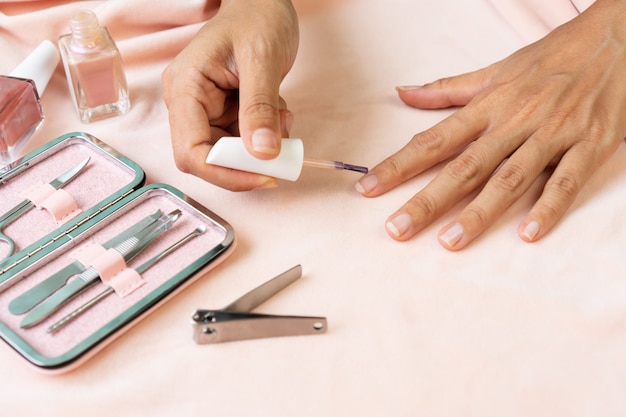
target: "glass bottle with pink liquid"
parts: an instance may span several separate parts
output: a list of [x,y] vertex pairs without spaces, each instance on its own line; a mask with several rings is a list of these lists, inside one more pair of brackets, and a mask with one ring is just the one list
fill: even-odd
[[54,44],[46,39],[23,60],[8,76],[0,75],[0,165],[4,166],[18,159],[22,150],[28,142],[31,136],[44,120],[44,114],[40,98],[53,74],[59,61],[59,54]]
[[130,108],[130,103],[126,79],[122,60],[117,46],[106,28],[100,26],[97,16],[92,11],[82,11],[73,16],[70,22],[70,33],[59,37],[59,47],[70,91],[81,120],[86,123],[108,117],[119,115],[127,112]]

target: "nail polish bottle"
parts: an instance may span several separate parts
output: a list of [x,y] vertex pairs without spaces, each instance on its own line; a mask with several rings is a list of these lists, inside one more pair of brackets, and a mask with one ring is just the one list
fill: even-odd
[[10,163],[19,157],[20,152],[31,136],[40,125],[44,118],[44,114],[40,102],[40,96],[45,89],[59,61],[59,54],[54,44],[49,41],[44,41],[23,60],[8,76],[0,76],[0,164],[5,165]]
[[70,24],[70,33],[63,35],[59,38],[59,45],[70,92],[81,120],[86,123],[108,117],[119,115],[127,112],[130,108],[130,103],[123,63],[117,46],[106,28],[100,26],[97,16],[92,11],[81,11],[72,17]]

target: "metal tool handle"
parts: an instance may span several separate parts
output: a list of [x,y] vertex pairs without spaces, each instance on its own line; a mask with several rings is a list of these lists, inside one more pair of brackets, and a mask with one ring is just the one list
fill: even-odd
[[103,291],[72,312],[61,319],[48,328],[47,331],[49,334],[55,332],[63,327],[68,324],[79,316],[104,299],[114,292],[113,287],[109,287]]
[[[28,210],[35,205],[30,200],[26,199],[0,217],[0,241],[3,241],[9,244],[9,252],[5,257],[0,260],[7,258],[15,253],[15,245],[14,241],[3,233],[2,232],[5,226],[6,226]],[[89,156],[75,166],[50,182],[49,185],[56,189],[58,189],[75,178],[89,162],[90,158]]]
[[[82,265],[79,261],[75,261],[44,280],[15,298],[9,305],[9,311],[13,314],[21,314],[25,313],[47,298],[61,288],[68,282],[70,278],[85,271],[87,267]],[[158,210],[151,215],[144,218],[140,221],[109,240],[102,245],[106,249],[114,247],[118,245],[152,224],[162,215],[162,211]]]
[[74,275],[82,273],[85,269],[80,263],[75,262],[66,266],[46,279],[18,296],[9,303],[9,311],[15,315],[24,314],[47,298],[52,294],[64,286],[69,279]]
[[321,317],[285,316],[256,314],[252,313],[233,313],[210,311],[197,311],[193,318],[194,331],[193,336],[194,341],[199,344],[208,344],[262,338],[321,334],[327,332],[327,318]]
[[250,311],[302,276],[302,268],[299,264],[255,288],[222,309],[218,310],[197,310],[192,317],[193,335],[194,340],[199,344],[218,343],[259,338],[318,334],[327,332],[327,319],[323,317],[269,315],[250,313]]
[[[64,305],[87,289],[92,285],[98,281],[94,279],[89,282],[86,282],[80,279],[72,280],[62,288],[51,296],[35,307],[24,317],[20,323],[20,328],[29,328],[41,322]],[[84,272],[85,274],[89,269]]]
[[168,230],[182,215],[182,211],[177,209],[167,214],[162,216],[153,223],[135,235],[136,241],[132,246],[132,250],[126,253],[122,253],[127,263],[134,258],[140,253],[157,237],[162,233]]
[[[47,332],[52,333],[60,329],[110,295],[115,292],[112,287],[108,287],[103,291],[78,308],[73,311],[51,326],[47,330]],[[167,256],[182,246],[193,238],[202,234],[206,231],[206,227],[202,225],[170,246],[141,265],[136,270],[137,273],[141,274]]]
[[227,311],[249,312],[272,297],[302,276],[302,269],[301,265],[297,265],[255,288],[222,309],[222,310]]
[[35,205],[29,200],[24,200],[18,204],[10,210],[0,217],[0,240],[8,244],[9,248],[7,254],[2,258],[0,260],[4,259],[14,254],[16,249],[15,242],[3,232],[4,227],[8,225],[23,214],[29,210]]

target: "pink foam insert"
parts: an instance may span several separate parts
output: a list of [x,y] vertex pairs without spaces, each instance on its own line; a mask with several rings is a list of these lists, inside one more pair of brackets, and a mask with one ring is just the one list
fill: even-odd
[[[25,272],[22,280],[0,294],[0,320],[44,357],[54,358],[66,353],[122,313],[135,305],[180,272],[223,242],[227,232],[208,216],[168,192],[161,190],[154,190],[143,195],[131,205],[123,207],[114,217],[101,222],[102,228],[92,229],[79,238],[67,244]],[[200,225],[204,225],[207,229],[205,233],[196,237],[149,269],[142,274],[145,284],[127,296],[123,298],[114,293],[57,332],[50,334],[45,330],[50,326],[91,298],[108,288],[105,284],[100,283],[92,287],[66,305],[42,323],[29,329],[21,329],[19,324],[24,316],[11,314],[8,310],[9,303],[16,297],[73,261],[72,255],[86,245],[96,243],[103,243],[144,218],[156,212],[159,209],[167,213],[179,208],[183,214],[173,226],[158,238],[141,254],[129,263],[129,267],[135,268],[191,232]]]

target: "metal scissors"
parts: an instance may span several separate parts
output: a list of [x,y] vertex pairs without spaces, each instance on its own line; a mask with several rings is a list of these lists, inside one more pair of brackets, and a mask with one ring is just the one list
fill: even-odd
[[[0,241],[8,243],[9,248],[8,253],[2,258],[0,260],[4,259],[14,254],[16,250],[15,242],[10,237],[3,233],[3,229],[9,224],[26,212],[31,209],[34,205],[30,200],[25,199],[0,217]],[[50,182],[49,184],[57,190],[76,177],[89,162],[90,158],[88,157],[69,170]]]

